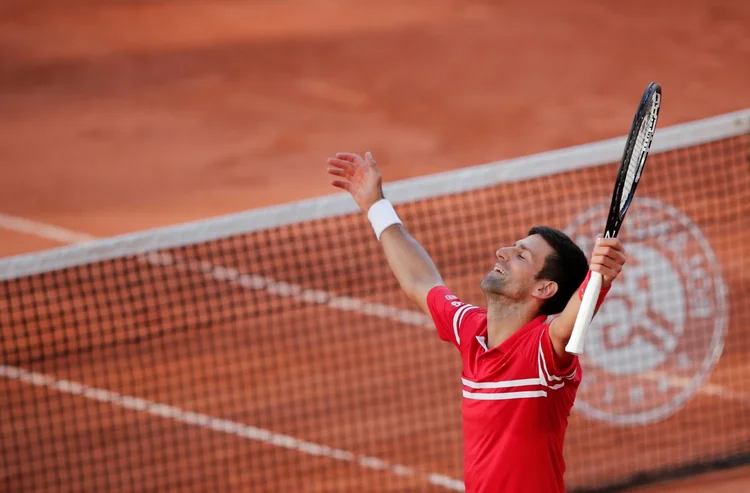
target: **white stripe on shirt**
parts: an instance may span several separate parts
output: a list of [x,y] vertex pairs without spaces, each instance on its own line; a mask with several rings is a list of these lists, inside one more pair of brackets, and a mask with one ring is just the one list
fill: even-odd
[[499,400],[520,399],[527,398],[546,397],[547,395],[546,391],[541,390],[537,391],[521,391],[515,392],[493,393],[474,393],[464,390],[463,391],[463,397],[468,399],[479,400]]
[[453,319],[453,328],[456,342],[460,347],[460,340],[459,331],[460,323],[462,322],[464,314],[470,310],[478,307],[471,305],[466,304],[460,307],[455,313]]
[[495,389],[516,387],[538,385],[544,385],[543,379],[535,378],[489,382],[474,382],[461,377],[462,385],[475,389]]
[[[564,386],[564,383],[563,379],[570,380],[577,374],[575,369],[571,374],[561,377],[549,373],[543,351],[541,337],[544,337],[545,333],[543,331],[539,341],[538,354],[538,363],[539,377],[543,385],[547,386],[552,389],[558,389]],[[554,385],[549,384],[553,381],[561,382]]]

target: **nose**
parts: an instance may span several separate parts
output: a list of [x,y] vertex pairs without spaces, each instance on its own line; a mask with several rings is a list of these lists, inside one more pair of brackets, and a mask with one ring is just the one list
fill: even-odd
[[497,258],[506,262],[508,261],[508,253],[507,248],[503,247],[504,248],[499,248],[496,252],[496,256]]

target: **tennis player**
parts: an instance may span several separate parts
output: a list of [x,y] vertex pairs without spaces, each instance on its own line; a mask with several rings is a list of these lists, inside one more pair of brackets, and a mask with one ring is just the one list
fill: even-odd
[[[557,493],[565,491],[563,445],[567,422],[582,375],[578,358],[566,352],[565,347],[572,331],[590,270],[603,274],[602,290],[597,303],[597,310],[625,262],[624,250],[617,239],[597,239],[590,264],[578,246],[561,231],[539,225],[513,245],[497,249],[493,267],[480,283],[488,307],[481,308],[463,302],[446,287],[434,263],[420,244],[407,232],[392,206],[383,196],[381,175],[371,154],[340,153],[328,160],[328,172],[337,177],[330,184],[349,192],[370,221],[391,268],[406,295],[432,317],[440,339],[457,346],[462,358],[464,461],[464,484],[467,493]],[[548,315],[560,314],[549,322]]]

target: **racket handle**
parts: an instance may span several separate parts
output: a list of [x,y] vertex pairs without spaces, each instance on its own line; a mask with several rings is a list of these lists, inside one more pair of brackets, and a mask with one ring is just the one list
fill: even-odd
[[601,289],[603,278],[601,274],[597,272],[592,272],[584,293],[571,336],[565,349],[567,353],[578,355],[583,354],[584,342],[587,335]]

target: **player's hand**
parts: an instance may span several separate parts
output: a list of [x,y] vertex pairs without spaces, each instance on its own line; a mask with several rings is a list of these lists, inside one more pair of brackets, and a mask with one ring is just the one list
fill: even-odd
[[382,189],[382,177],[370,152],[366,152],[364,160],[360,155],[349,153],[337,153],[336,156],[327,160],[329,166],[328,173],[341,178],[331,181],[332,185],[347,191],[350,193],[361,210],[366,213],[373,204],[384,197]]
[[605,288],[611,285],[612,281],[619,275],[626,260],[625,252],[623,246],[618,238],[597,238],[592,254],[590,265],[590,271],[599,272],[603,277],[602,287]]

